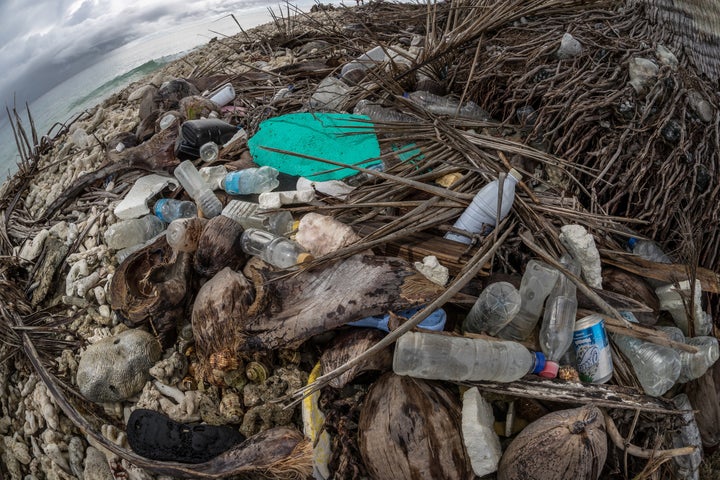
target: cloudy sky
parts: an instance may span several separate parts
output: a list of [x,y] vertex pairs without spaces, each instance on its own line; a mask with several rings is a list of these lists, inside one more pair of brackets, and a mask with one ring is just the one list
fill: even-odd
[[0,0],[0,68],[3,73],[0,77],[0,106],[12,105],[14,94],[20,107],[26,101],[31,102],[46,91],[96,62],[105,54],[130,41],[155,32],[200,20],[216,17],[254,5],[274,5],[278,1],[264,0],[25,0]]

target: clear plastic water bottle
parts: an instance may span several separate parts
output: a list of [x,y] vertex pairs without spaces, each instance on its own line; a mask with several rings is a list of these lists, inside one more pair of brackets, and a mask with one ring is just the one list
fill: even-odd
[[447,96],[443,97],[426,91],[416,91],[403,94],[404,96],[428,112],[438,115],[446,115],[473,120],[487,121],[491,118],[489,114],[476,104],[471,101],[461,105],[457,99]]
[[[493,227],[500,221],[507,216],[513,204],[516,184],[523,176],[516,170],[512,168],[503,183],[503,192],[499,218],[497,217],[498,211],[497,206],[498,202],[499,180],[495,180],[486,185],[476,194],[471,203],[455,223],[453,227],[472,233],[482,233],[484,224]],[[447,231],[444,238],[460,243],[471,244],[471,239],[467,236]]]
[[671,440],[674,448],[679,448],[689,446],[696,446],[695,450],[692,454],[673,457],[677,477],[686,480],[699,480],[699,473],[703,450],[700,432],[694,417],[693,407],[689,399],[686,394],[679,394],[671,400],[679,410],[685,410],[681,417],[683,423],[676,432],[672,434]]
[[[446,312],[442,309],[438,309],[432,313],[416,326],[419,328],[432,331],[442,331],[446,323],[447,317]],[[350,326],[365,327],[376,328],[388,332],[390,331],[389,326],[390,315],[387,312],[386,314],[373,316],[349,323]],[[410,318],[423,307],[416,307],[398,313],[399,317]]]
[[199,149],[199,155],[203,162],[209,163],[214,161],[218,159],[219,153],[219,148],[217,144],[213,142],[205,142]]
[[718,341],[715,337],[707,336],[699,336],[686,339],[682,332],[679,328],[670,326],[662,326],[656,328],[666,333],[674,341],[687,344],[696,347],[698,351],[694,353],[678,350],[680,356],[681,368],[681,372],[677,382],[684,383],[699,378],[717,361],[720,355],[720,350],[718,345]]
[[233,200],[228,203],[222,211],[222,215],[232,219],[239,223],[245,229],[256,228],[268,231],[276,235],[282,236],[290,234],[297,229],[297,223],[293,218],[291,213],[287,211],[265,212],[259,208],[259,204],[237,200]]
[[176,252],[185,252],[189,253],[197,251],[198,243],[203,230],[208,220],[196,217],[189,218],[181,218],[171,222],[166,231],[166,239],[170,247]]
[[277,169],[267,166],[256,168],[249,168],[228,173],[220,186],[228,193],[232,195],[239,195],[258,194],[271,191],[278,187],[280,182],[277,178],[279,173]]
[[186,159],[175,168],[174,174],[188,194],[196,203],[199,208],[207,218],[212,218],[220,214],[222,210],[222,204],[213,191],[202,178],[192,162]]
[[[540,375],[554,378],[557,374],[559,361],[572,344],[577,310],[576,285],[562,273],[558,272],[558,278],[546,301],[543,320],[540,331],[539,338],[540,346],[548,361],[545,371]],[[569,256],[564,256],[561,260],[562,265],[578,277],[580,274],[580,264]]]
[[629,239],[627,243],[632,253],[650,261],[667,264],[673,263],[671,259],[664,252],[658,243],[650,240],[645,240],[634,238]]
[[289,268],[301,263],[311,260],[312,256],[301,247],[298,243],[281,236],[276,236],[269,232],[263,230],[250,228],[244,231],[241,238],[241,245],[244,252],[248,254],[258,256],[266,262],[278,268]]
[[341,77],[346,77],[352,70],[366,70],[377,64],[386,60],[386,54],[384,49],[380,46],[376,46],[361,55],[355,59],[345,64],[341,69]]
[[144,242],[157,235],[164,230],[166,226],[164,222],[155,215],[147,215],[141,218],[125,220],[110,226],[105,232],[104,236],[107,246],[111,249],[118,250],[133,246]]
[[543,309],[544,302],[556,283],[559,274],[557,270],[542,262],[534,260],[530,260],[523,275],[519,291],[521,298],[521,306],[519,311],[512,320],[496,335],[504,339],[519,341],[525,340],[529,337],[536,326]]
[[519,379],[529,373],[539,373],[545,366],[545,358],[541,352],[532,352],[519,343],[506,341],[495,341],[482,339],[450,336],[433,333],[407,332],[396,341],[393,362],[393,369],[396,374],[435,380],[466,381],[480,381],[485,380],[503,382],[511,382]]
[[691,299],[693,302],[693,335],[708,335],[712,329],[712,324],[711,319],[705,313],[702,308],[702,286],[700,280],[696,279],[694,283],[694,290],[691,297],[691,285],[690,281],[683,281],[676,284],[669,284],[656,288],[655,292],[659,300],[659,306],[661,310],[669,311],[675,323],[683,332],[686,336],[690,334],[690,320],[687,315],[686,304],[689,309]]
[[[670,389],[678,379],[681,371],[681,365],[680,356],[675,349],[645,341],[625,335],[615,334],[612,337],[615,344],[629,360],[642,387],[646,394],[653,396],[661,396]],[[629,312],[621,312],[628,321],[638,322]]]
[[380,123],[411,123],[417,121],[414,117],[391,108],[386,108],[376,104],[372,104],[369,100],[364,99],[359,101],[353,109],[353,113],[359,115],[367,115],[373,122]]
[[153,208],[154,214],[164,222],[169,223],[179,218],[187,218],[197,216],[197,207],[193,202],[174,199],[167,199],[163,198],[156,201]]
[[507,282],[496,282],[487,286],[480,294],[477,300],[463,322],[463,330],[467,332],[480,333],[484,331],[494,336],[513,319],[520,310],[521,298],[519,291],[511,284]]

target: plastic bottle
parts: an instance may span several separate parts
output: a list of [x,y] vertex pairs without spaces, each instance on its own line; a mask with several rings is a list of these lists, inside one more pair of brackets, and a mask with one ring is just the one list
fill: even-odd
[[679,394],[671,400],[679,410],[685,410],[681,417],[683,424],[672,434],[671,439],[674,448],[690,446],[696,447],[694,452],[688,455],[672,457],[676,472],[677,477],[686,480],[698,480],[703,449],[700,433],[693,412],[693,407],[686,394]]
[[245,229],[256,228],[268,231],[276,235],[283,236],[292,233],[296,228],[296,222],[293,218],[291,213],[287,211],[267,212],[262,211],[257,203],[247,202],[238,200],[234,200],[229,202],[223,210],[221,214],[236,221]]
[[[558,272],[558,278],[546,301],[543,320],[540,331],[539,338],[540,346],[548,361],[547,369],[539,375],[553,378],[557,375],[558,363],[572,343],[577,310],[576,285],[562,273]],[[573,275],[580,276],[580,264],[568,256],[564,256],[560,261]]]
[[[513,168],[506,177],[503,183],[503,192],[499,220],[497,216],[497,211],[499,184],[499,180],[495,180],[486,185],[476,194],[471,203],[455,223],[453,227],[472,233],[481,233],[484,224],[493,227],[508,214],[513,204],[516,184],[522,178],[520,173]],[[443,238],[462,243],[470,244],[472,238],[448,231]]]
[[398,339],[395,348],[393,362],[393,369],[396,374],[428,379],[458,381],[477,381],[486,380],[504,382],[515,381],[529,373],[539,373],[545,366],[545,358],[541,352],[531,352],[519,343],[506,341],[496,341],[473,338],[458,337],[431,333],[407,332]]
[[222,204],[209,186],[204,182],[194,164],[189,160],[185,160],[175,168],[174,174],[188,194],[196,203],[199,208],[207,218],[212,218],[220,214],[222,210]]
[[344,77],[353,70],[366,70],[378,63],[385,61],[386,57],[385,50],[380,46],[376,46],[353,60],[345,64],[341,69],[341,77]]
[[[665,310],[669,312],[677,326],[682,330],[684,335],[689,335],[689,319],[687,314],[686,305],[689,309],[691,298],[691,285],[690,281],[681,281],[677,285],[673,284],[663,285],[655,290],[657,296],[659,300],[659,306],[661,310]],[[700,280],[696,279],[694,283],[693,302],[693,335],[705,335],[709,334],[712,328],[712,324],[711,320],[705,313],[702,308],[702,288]]]
[[686,339],[679,328],[670,326],[661,326],[657,329],[666,332],[672,340],[694,346],[699,350],[695,353],[678,350],[681,366],[681,371],[678,380],[679,383],[685,383],[691,380],[701,377],[718,359],[720,355],[720,350],[718,345],[718,341],[715,337],[707,336],[699,336]]
[[415,122],[416,118],[391,108],[386,108],[363,99],[359,101],[353,109],[353,113],[359,115],[367,115],[373,122],[380,123],[410,123]]
[[228,173],[220,186],[228,193],[232,195],[240,195],[257,194],[271,191],[278,187],[280,182],[277,178],[279,173],[277,169],[267,166],[256,168],[249,168]]
[[218,158],[219,154],[219,150],[218,145],[213,142],[206,142],[200,147],[199,152],[200,157],[203,162],[209,163],[214,161]]
[[416,91],[403,94],[404,96],[428,112],[439,115],[443,115],[456,116],[460,118],[485,121],[491,119],[490,115],[475,103],[470,101],[461,106],[458,100],[447,96],[443,97],[426,91]]
[[647,260],[659,263],[669,264],[673,262],[663,251],[659,244],[653,241],[638,239],[633,237],[628,240],[628,246],[633,253]]
[[348,99],[350,92],[350,87],[341,80],[332,76],[328,76],[319,83],[309,102],[309,106],[312,108],[330,110],[340,110]]
[[[389,327],[390,313],[368,317],[347,324],[351,326],[376,328],[388,332],[390,331]],[[446,312],[442,309],[438,309],[433,312],[416,327],[432,331],[442,331],[446,323],[447,317]],[[406,318],[410,318],[424,307],[417,307],[402,311],[396,315]]]
[[[615,334],[612,338],[618,348],[628,358],[645,393],[652,396],[660,396],[672,387],[679,378],[681,367],[680,356],[675,349],[645,341],[629,336]],[[637,322],[632,315],[625,312],[621,312],[626,319]]]
[[312,256],[303,249],[298,243],[281,236],[277,236],[263,230],[250,228],[244,231],[241,238],[241,243],[243,251],[248,254],[258,256],[266,262],[278,268],[289,268],[312,259]]
[[153,213],[165,223],[169,223],[179,218],[185,218],[197,216],[197,207],[193,202],[174,199],[168,199],[164,198],[156,201],[153,208]]
[[203,218],[193,217],[188,218],[182,218],[172,221],[166,230],[166,239],[170,247],[176,252],[184,252],[191,253],[197,250],[199,240],[207,220]]
[[109,227],[105,232],[104,236],[107,246],[112,249],[118,250],[140,244],[155,236],[164,230],[166,226],[164,222],[154,215],[147,215],[140,218],[121,221]]
[[534,260],[530,260],[523,275],[519,291],[521,298],[521,306],[519,311],[512,320],[502,329],[497,334],[500,338],[519,341],[524,340],[530,336],[538,321],[546,298],[556,283],[559,272],[545,263]]
[[521,303],[521,297],[519,291],[511,284],[507,282],[496,282],[487,286],[480,294],[477,300],[463,322],[463,331],[468,332],[479,333],[484,331],[494,336],[513,319],[520,309]]

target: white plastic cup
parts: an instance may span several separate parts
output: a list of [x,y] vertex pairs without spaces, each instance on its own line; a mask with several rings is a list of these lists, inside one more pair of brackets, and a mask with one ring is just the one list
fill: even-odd
[[222,107],[230,103],[235,97],[236,93],[231,83],[227,83],[221,87],[217,90],[211,93],[210,100],[219,106]]

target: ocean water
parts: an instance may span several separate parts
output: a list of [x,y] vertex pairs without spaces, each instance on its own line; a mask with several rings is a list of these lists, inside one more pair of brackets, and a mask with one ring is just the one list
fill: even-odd
[[[228,14],[233,13],[244,30],[272,21],[269,9],[279,13],[281,7],[284,12],[287,7],[271,0],[249,0],[248,7],[240,11],[236,10],[220,16],[154,33],[126,44],[109,53],[97,63],[63,82],[31,103],[29,107],[39,136],[45,135],[52,129],[53,136],[58,130],[60,124],[68,122],[78,114],[96,105],[133,82],[139,80],[168,63],[207,43],[213,37],[231,36],[240,33],[238,26]],[[4,111],[0,117],[0,183],[4,181],[17,170],[19,155],[7,116]],[[315,0],[302,0],[291,3],[298,9],[308,12]],[[24,102],[17,105],[18,111],[25,112]],[[29,125],[26,120],[24,124],[29,133]]]

